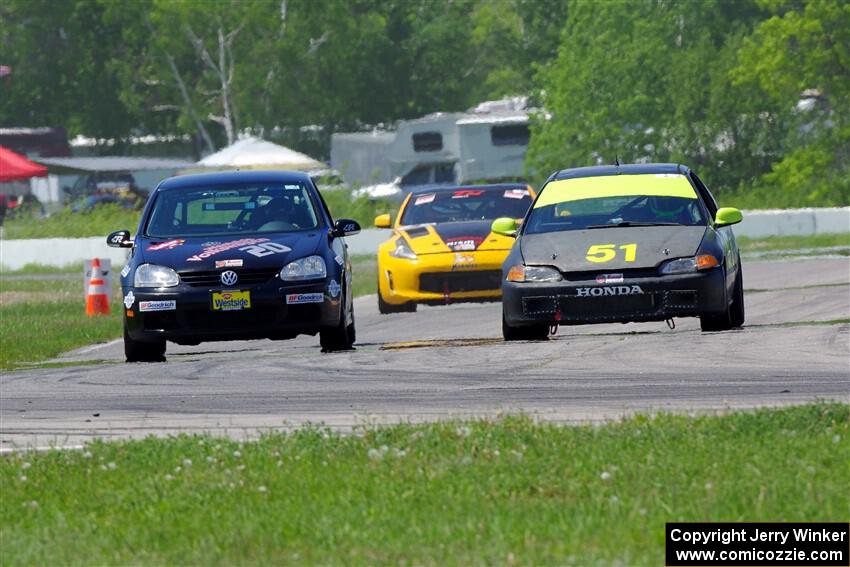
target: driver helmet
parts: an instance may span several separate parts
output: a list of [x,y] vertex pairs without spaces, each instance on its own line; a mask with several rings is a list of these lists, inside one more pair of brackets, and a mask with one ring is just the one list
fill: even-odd
[[267,218],[271,218],[277,220],[289,220],[294,210],[294,206],[290,199],[283,197],[278,197],[271,200],[264,206],[261,209],[265,214]]
[[657,217],[664,218],[672,218],[676,217],[685,211],[686,206],[680,198],[653,196],[648,199],[648,204],[650,209]]

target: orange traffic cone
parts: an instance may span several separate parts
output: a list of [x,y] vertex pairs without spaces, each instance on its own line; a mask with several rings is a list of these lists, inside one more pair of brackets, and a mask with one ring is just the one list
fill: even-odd
[[92,262],[92,273],[88,289],[88,293],[86,299],[86,315],[91,316],[109,313],[109,291],[106,287],[102,272],[101,265],[99,258],[95,258]]

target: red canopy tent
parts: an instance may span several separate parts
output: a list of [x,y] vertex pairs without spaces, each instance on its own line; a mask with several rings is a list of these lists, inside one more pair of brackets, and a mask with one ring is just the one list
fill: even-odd
[[24,180],[34,177],[42,177],[47,175],[47,168],[32,161],[23,156],[12,151],[0,145],[0,182],[4,182]]

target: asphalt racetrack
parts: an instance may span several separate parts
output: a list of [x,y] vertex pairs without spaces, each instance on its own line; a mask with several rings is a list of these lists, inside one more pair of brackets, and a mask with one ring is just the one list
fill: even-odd
[[636,412],[671,411],[709,411],[800,403],[822,399],[849,401],[850,387],[850,259],[841,257],[744,263],[747,321],[744,329],[719,333],[700,333],[698,319],[679,319],[673,331],[665,323],[615,324],[560,328],[556,337],[543,343],[501,341],[500,303],[421,307],[418,313],[379,316],[374,295],[356,300],[357,343],[354,351],[322,355],[315,336],[287,341],[208,342],[192,348],[169,344],[166,364],[123,364],[123,344],[119,341],[79,349],[58,360],[66,362],[102,362],[4,373],[0,379],[0,448],[75,446],[95,437],[122,438],[204,431],[246,438],[268,428],[284,428],[311,422],[345,429],[355,425],[495,415],[501,412],[524,412],[539,418],[567,422],[582,422],[614,418]]

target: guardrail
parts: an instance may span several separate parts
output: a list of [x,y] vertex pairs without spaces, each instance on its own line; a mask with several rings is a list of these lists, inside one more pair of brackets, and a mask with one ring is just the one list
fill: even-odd
[[[11,240],[0,240],[0,264],[4,270],[15,270],[32,263],[59,267],[97,257],[111,259],[113,267],[125,264],[128,254],[128,249],[110,248],[106,246],[105,235],[101,237],[81,238],[58,238]],[[744,211],[744,221],[734,229],[738,236],[754,237],[806,235],[850,232],[850,207]],[[380,243],[389,237],[390,231],[385,229],[366,229],[356,236],[348,238],[349,252],[356,255],[375,254]]]

